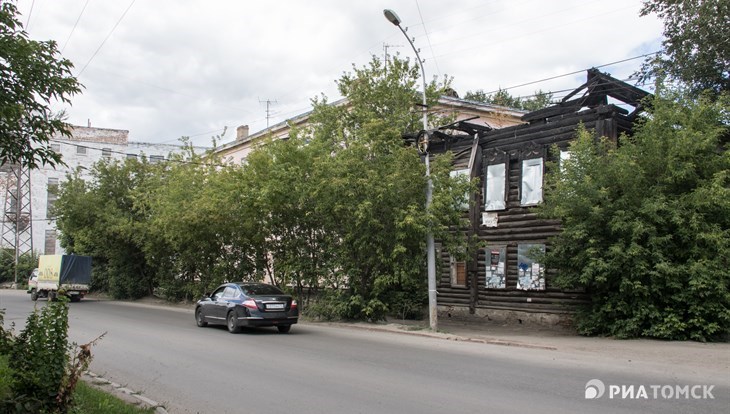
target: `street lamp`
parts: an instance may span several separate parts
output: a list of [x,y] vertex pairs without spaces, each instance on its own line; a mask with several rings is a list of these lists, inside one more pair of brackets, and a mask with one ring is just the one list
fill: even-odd
[[[427,183],[426,196],[426,210],[428,211],[432,202],[432,182],[430,176],[430,163],[428,150],[429,140],[427,116],[426,79],[423,64],[418,51],[413,42],[406,32],[401,26],[401,21],[395,12],[389,9],[383,11],[387,20],[399,28],[408,41],[414,51],[421,70],[422,78],[422,107],[423,139],[418,144],[419,150],[423,152],[425,161]],[[427,263],[428,285],[429,317],[430,329],[436,331],[438,326],[437,317],[437,301],[435,259],[435,246],[433,233],[429,225],[427,232]]]

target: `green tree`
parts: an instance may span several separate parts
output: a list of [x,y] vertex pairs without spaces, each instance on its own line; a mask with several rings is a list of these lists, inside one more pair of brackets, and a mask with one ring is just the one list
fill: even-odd
[[577,317],[579,332],[590,335],[641,336],[669,339],[707,340],[727,334],[730,327],[730,202],[730,155],[720,140],[730,124],[730,101],[725,96],[712,102],[705,98],[694,100],[660,89],[652,104],[651,112],[638,127],[634,136],[620,138],[618,145],[605,139],[599,142],[584,130],[571,146],[571,158],[549,175],[543,214],[563,220],[564,231],[552,240],[546,263],[559,271],[556,282],[560,287],[585,289],[591,296],[591,302]]
[[64,113],[53,113],[50,107],[53,102],[69,103],[72,96],[80,92],[80,85],[70,71],[73,66],[71,62],[60,57],[55,41],[36,41],[30,40],[18,18],[18,11],[13,1],[2,1],[0,8],[0,164],[20,164],[36,169],[41,163],[54,166],[62,162],[60,154],[50,150],[49,139],[57,135],[70,136],[69,127],[63,121]]
[[[451,223],[439,220],[450,216],[444,212],[424,211],[425,170],[415,148],[405,146],[401,137],[406,133],[414,133],[422,129],[420,109],[415,105],[421,100],[415,88],[419,79],[418,67],[395,57],[386,70],[381,61],[374,57],[369,65],[344,75],[338,82],[340,93],[347,98],[348,106],[330,106],[326,100],[315,100],[311,128],[301,134],[319,149],[313,168],[316,186],[310,187],[317,202],[316,213],[327,220],[322,225],[329,242],[328,251],[334,252],[333,267],[347,278],[348,293],[342,316],[349,318],[380,319],[388,309],[393,292],[406,291],[419,302],[425,298],[424,249],[426,231],[430,228],[442,233]],[[449,162],[434,163],[433,179],[444,183],[449,183]],[[448,82],[438,85],[435,81],[428,84],[427,101],[432,105],[441,92],[448,87]],[[452,195],[444,185],[434,194],[434,205],[447,206],[449,211],[454,210],[454,204],[444,203],[442,199]],[[430,122],[437,125],[444,121],[433,118]],[[463,195],[465,186],[456,191]]]
[[532,111],[544,108],[551,105],[553,96],[551,92],[544,92],[541,90],[536,91],[533,96],[527,97],[514,97],[506,90],[500,89],[492,94],[486,94],[483,90],[469,91],[466,93],[464,99],[469,100],[502,106],[510,108]]
[[665,75],[685,83],[696,94],[708,89],[717,93],[730,90],[730,42],[727,37],[730,32],[730,3],[726,0],[646,0],[641,11],[642,16],[655,13],[664,21],[664,37],[661,54],[648,60],[641,70],[642,79]]
[[67,252],[92,256],[94,260],[94,276],[92,283],[95,290],[108,291],[114,298],[137,298],[153,292],[155,272],[143,250],[144,245],[153,235],[148,219],[149,208],[146,204],[147,198],[140,195],[139,191],[150,188],[146,183],[163,171],[164,165],[150,164],[145,160],[127,159],[123,162],[116,161],[96,163],[91,171],[91,180],[85,181],[76,173],[61,184],[58,199],[54,206],[57,219],[57,226],[61,234],[61,244]]
[[141,205],[148,206],[145,223],[148,228],[148,239],[140,241],[146,258],[154,263],[157,274],[156,282],[170,299],[194,299],[226,280],[235,281],[255,279],[258,251],[265,247],[266,230],[251,224],[256,221],[249,197],[250,193],[241,191],[243,180],[239,173],[240,167],[219,165],[217,158],[208,153],[205,157],[194,153],[189,146],[187,153],[173,155],[168,163],[140,188],[135,188],[135,194]]
[[[3,248],[0,251],[0,282],[11,281],[15,281],[15,249]],[[38,267],[38,255],[31,252],[20,255],[18,263],[18,277],[20,283],[26,282],[32,270]]]

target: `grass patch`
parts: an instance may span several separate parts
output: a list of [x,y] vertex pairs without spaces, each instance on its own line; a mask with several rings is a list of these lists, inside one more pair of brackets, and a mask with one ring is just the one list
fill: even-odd
[[[74,404],[70,412],[76,414],[150,414],[154,413],[154,409],[142,409],[132,405],[112,395],[91,386],[82,381],[78,382],[74,392]],[[11,397],[10,382],[12,377],[11,370],[8,366],[8,355],[0,355],[0,402]]]
[[154,413],[154,408],[144,409],[131,405],[112,395],[91,386],[83,382],[79,382],[76,387],[74,395],[74,407],[72,412],[76,413],[93,414],[139,414],[143,413],[148,414]]

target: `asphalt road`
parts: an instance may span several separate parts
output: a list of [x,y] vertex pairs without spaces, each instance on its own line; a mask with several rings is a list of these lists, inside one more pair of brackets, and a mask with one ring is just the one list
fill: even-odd
[[[651,385],[665,386],[665,394],[676,386],[702,384],[679,376],[663,377],[661,370],[619,369],[606,362],[545,350],[461,342],[384,332],[375,332],[316,324],[295,324],[290,334],[280,334],[272,328],[252,330],[232,336],[222,327],[197,328],[191,310],[159,307],[121,302],[86,300],[70,305],[70,339],[81,344],[108,332],[93,350],[92,371],[164,404],[170,413],[471,413],[682,413],[727,413],[730,406],[730,391],[727,384],[715,384],[710,391],[715,399],[671,398],[653,398]],[[6,329],[12,321],[21,326],[34,305],[24,292],[0,290],[0,308],[6,308]],[[634,386],[635,397],[641,385],[648,393],[648,398],[608,398],[609,388],[601,399],[585,399],[586,382],[598,378],[608,385]]]

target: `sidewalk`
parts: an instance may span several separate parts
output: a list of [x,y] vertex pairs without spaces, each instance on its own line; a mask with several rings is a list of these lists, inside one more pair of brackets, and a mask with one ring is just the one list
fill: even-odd
[[570,356],[577,358],[588,357],[615,367],[643,365],[659,371],[676,372],[730,386],[730,343],[704,343],[689,341],[666,341],[647,339],[634,339],[626,340],[603,337],[584,337],[567,328],[538,326],[529,324],[499,323],[487,321],[477,323],[443,318],[438,321],[438,332],[430,332],[428,321],[414,321],[392,320],[378,324],[362,323],[339,323],[331,324],[352,328],[438,338],[446,340],[461,341],[541,350],[558,353],[561,357]]

